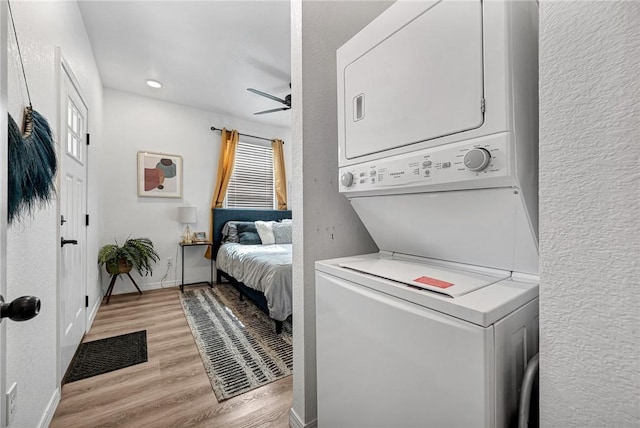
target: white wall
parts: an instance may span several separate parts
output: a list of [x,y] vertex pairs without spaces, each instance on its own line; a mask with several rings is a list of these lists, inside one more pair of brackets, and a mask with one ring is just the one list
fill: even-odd
[[640,79],[640,2],[553,2],[545,1],[540,4],[540,261],[541,269],[540,308],[540,344],[541,426],[555,427],[640,427],[640,235]]
[[[291,144],[290,131],[222,116],[202,110],[110,89],[105,89],[104,103],[105,151],[99,165],[102,184],[101,193],[104,220],[100,240],[100,246],[117,239],[120,244],[130,237],[147,237],[151,239],[161,259],[154,267],[152,276],[140,277],[135,271],[131,274],[142,290],[178,285],[181,279],[181,255],[178,244],[184,226],[177,221],[177,206],[197,206],[198,222],[190,227],[195,231],[204,231],[209,235],[209,215],[213,188],[216,178],[221,133],[210,131],[211,126],[237,128],[239,132],[269,138],[281,138],[285,140],[285,158],[290,159]],[[139,150],[180,155],[183,159],[183,198],[153,198],[137,196],[137,168],[136,157]],[[185,283],[209,280],[210,261],[203,258],[204,248],[185,248]],[[127,278],[116,283],[114,293],[135,292],[134,287]],[[177,261],[173,269],[167,269],[166,257],[172,257]],[[102,274],[104,288],[108,285],[109,277],[103,269]],[[241,137],[241,141],[259,142],[250,138]],[[287,171],[291,170],[290,163],[286,167]]]
[[[17,414],[12,427],[35,427],[47,422],[55,408],[58,391],[57,368],[57,257],[60,248],[56,207],[54,203],[36,212],[34,216],[10,227],[8,231],[7,290],[6,298],[11,299],[24,295],[38,295],[42,302],[41,313],[31,321],[23,323],[7,322],[7,352],[6,385],[18,384]],[[63,54],[74,71],[89,105],[89,129],[92,134],[92,144],[89,162],[94,165],[100,154],[102,123],[102,87],[91,49],[76,2],[11,2],[34,109],[45,116],[56,133],[58,112],[55,47],[60,45]],[[19,67],[15,49],[10,49],[9,92],[9,112],[17,119],[27,97],[19,85],[24,85]],[[88,289],[92,303],[100,298],[97,281],[97,270],[90,267]],[[98,225],[88,228],[88,247],[95,246]],[[90,170],[90,192],[95,196],[99,183],[94,171]],[[97,221],[98,200],[90,195],[89,208]],[[95,259],[96,251],[90,250],[89,257]]]
[[296,102],[293,110],[293,167],[292,202],[294,222],[293,290],[294,366],[294,395],[291,421],[294,426],[309,426],[315,423],[317,413],[316,390],[315,329],[315,261],[335,257],[376,252],[377,248],[345,197],[338,193],[338,168],[336,70],[335,51],[392,3],[384,1],[362,1],[348,2],[322,1],[312,2],[293,1],[292,6],[292,97]]

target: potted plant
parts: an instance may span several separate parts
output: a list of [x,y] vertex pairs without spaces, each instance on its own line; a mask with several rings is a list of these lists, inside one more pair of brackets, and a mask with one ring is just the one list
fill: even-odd
[[151,240],[144,238],[127,239],[123,246],[119,246],[117,241],[113,244],[104,245],[99,251],[98,260],[100,266],[105,265],[107,272],[113,275],[130,272],[134,267],[141,276],[145,276],[152,272],[152,264],[158,261],[159,257],[153,246]]

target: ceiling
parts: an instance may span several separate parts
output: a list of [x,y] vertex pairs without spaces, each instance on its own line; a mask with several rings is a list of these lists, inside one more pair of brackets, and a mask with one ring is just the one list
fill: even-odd
[[[291,124],[290,110],[254,116],[254,112],[283,107],[281,103],[247,92],[249,87],[283,98],[290,93],[290,6],[288,1],[78,1],[104,87],[111,88],[206,110],[218,114],[270,125],[289,128]],[[158,90],[146,86],[147,78],[161,81],[164,86]]]

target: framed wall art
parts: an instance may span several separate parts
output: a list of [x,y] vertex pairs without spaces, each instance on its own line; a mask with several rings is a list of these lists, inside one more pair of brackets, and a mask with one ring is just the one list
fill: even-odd
[[182,157],[178,155],[140,151],[137,154],[138,170],[138,196],[145,197],[154,197],[177,198],[182,197]]

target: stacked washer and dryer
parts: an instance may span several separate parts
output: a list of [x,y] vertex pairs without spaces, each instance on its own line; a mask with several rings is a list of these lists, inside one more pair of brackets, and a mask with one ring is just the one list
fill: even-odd
[[517,421],[519,391],[528,360],[538,351],[538,162],[537,69],[538,10],[536,1],[397,1],[337,51],[340,192],[346,196],[379,247],[379,253],[316,262],[316,298],[318,423],[322,427],[507,427]]

